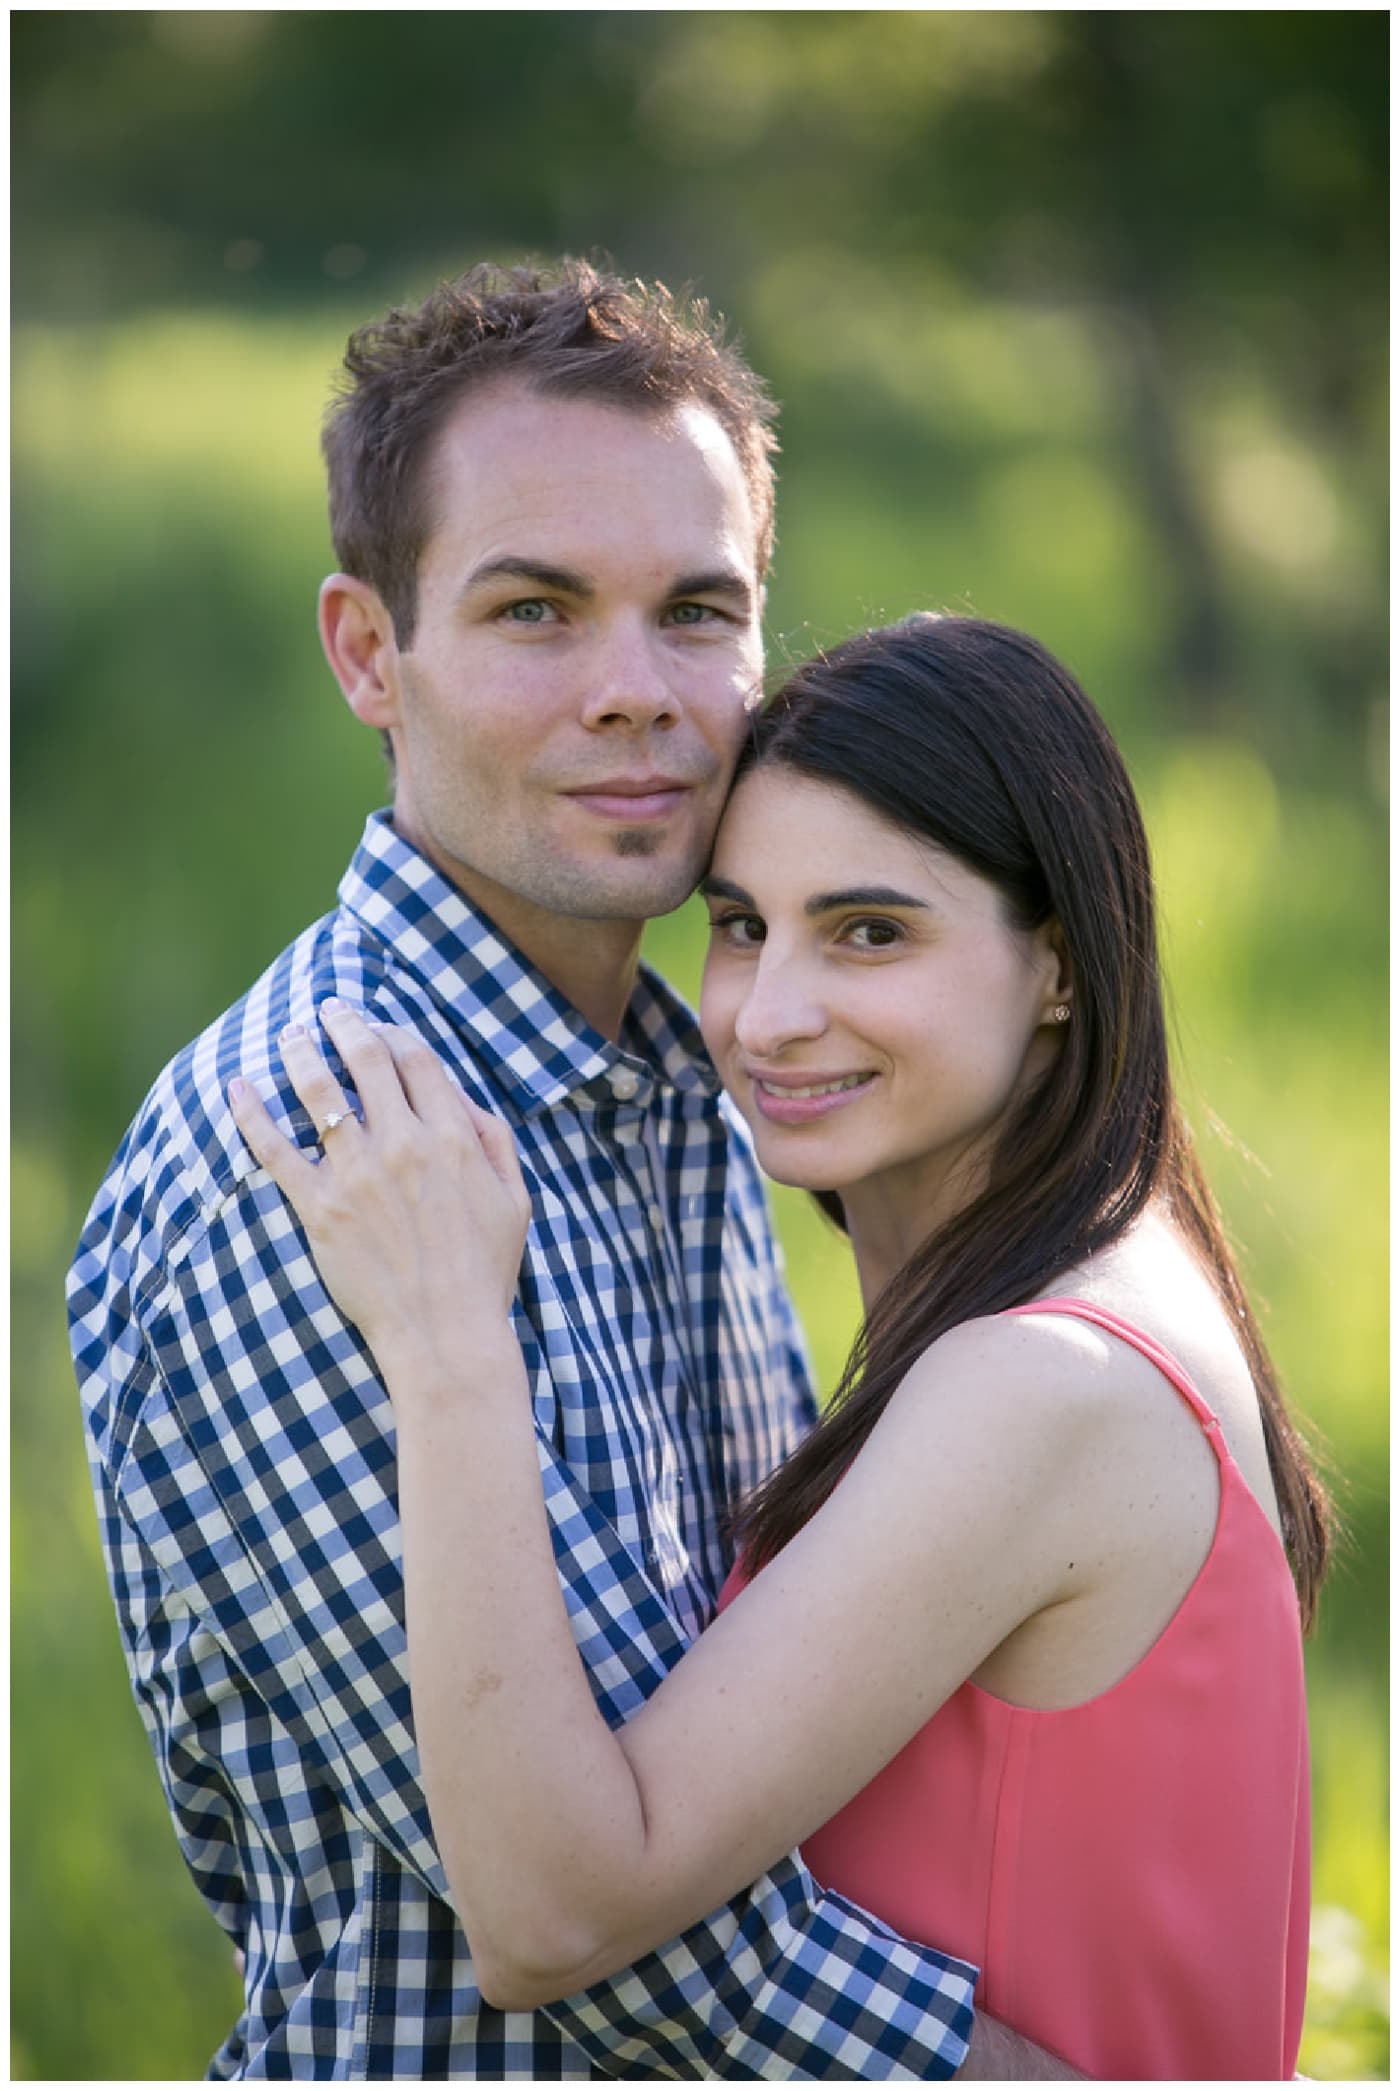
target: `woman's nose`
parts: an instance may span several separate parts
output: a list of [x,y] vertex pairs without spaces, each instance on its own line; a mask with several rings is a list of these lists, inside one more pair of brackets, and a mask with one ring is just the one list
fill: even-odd
[[827,1012],[813,988],[808,969],[798,959],[785,959],[765,951],[757,964],[748,993],[737,1012],[734,1035],[743,1051],[756,1059],[772,1060],[789,1046],[821,1036],[827,1025]]

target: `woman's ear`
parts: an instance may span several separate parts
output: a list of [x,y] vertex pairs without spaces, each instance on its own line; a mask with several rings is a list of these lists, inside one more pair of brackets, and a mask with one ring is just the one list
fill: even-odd
[[375,588],[352,576],[337,572],[322,583],[319,601],[319,630],[326,658],[354,715],[366,724],[388,731],[400,723],[399,658],[392,619]]
[[1065,939],[1057,918],[1053,917],[1035,933],[1041,942],[1041,956],[1044,962],[1045,995],[1041,1022],[1058,1026],[1068,1022],[1072,1014],[1073,994],[1073,974]]

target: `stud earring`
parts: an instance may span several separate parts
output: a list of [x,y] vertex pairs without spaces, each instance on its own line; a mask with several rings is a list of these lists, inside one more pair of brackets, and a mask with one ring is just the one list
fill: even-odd
[[1061,1003],[1053,1007],[1053,1020],[1058,1024],[1068,1021],[1071,1013],[1069,1004]]

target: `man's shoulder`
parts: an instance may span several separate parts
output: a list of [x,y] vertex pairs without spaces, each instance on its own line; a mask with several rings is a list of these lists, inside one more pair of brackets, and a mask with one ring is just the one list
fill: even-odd
[[233,1191],[252,1166],[227,1104],[227,1084],[238,1073],[255,1085],[286,1130],[294,1124],[299,1109],[282,1070],[277,1038],[287,1022],[307,1020],[319,1003],[334,993],[366,1003],[379,991],[387,958],[382,946],[342,907],[312,923],[280,953],[247,990],[168,1061],[143,1099],[110,1166],[90,1217],[90,1227],[105,1211],[109,1225],[123,1212],[129,1225],[139,1214],[141,1227],[167,1239],[187,1222],[190,1213],[215,1203]]

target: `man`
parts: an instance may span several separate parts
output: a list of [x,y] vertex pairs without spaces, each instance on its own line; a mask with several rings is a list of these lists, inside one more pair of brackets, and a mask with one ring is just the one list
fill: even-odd
[[759,613],[772,527],[771,410],[758,382],[704,320],[655,293],[567,264],[551,275],[481,269],[353,338],[325,435],[339,572],[322,588],[322,643],[353,712],[387,736],[395,772],[393,817],[373,816],[330,916],[307,931],[248,994],[165,1070],[128,1136],[91,1213],[69,1286],[75,1350],[104,1540],[132,1675],[188,1865],[245,1961],[247,2008],[211,2068],[216,2077],[939,2076],[964,2061],[973,1971],[903,1941],[812,1881],[796,1858],[628,1974],[539,2013],[502,2014],[481,2003],[420,1793],[410,1720],[390,1413],[371,1358],[327,1299],[286,1206],[238,1140],[225,1100],[230,1077],[250,1075],[308,1148],[335,1131],[307,1123],[283,1077],[276,1038],[335,992],[381,1020],[413,1025],[516,1131],[536,1200],[519,1306],[558,1558],[582,1654],[610,1719],[626,1718],[705,1623],[727,1566],[723,1513],[790,1448],[812,1411],[752,1162],[683,1009],[637,962],[643,918],[676,907],[701,873],[760,669]]

